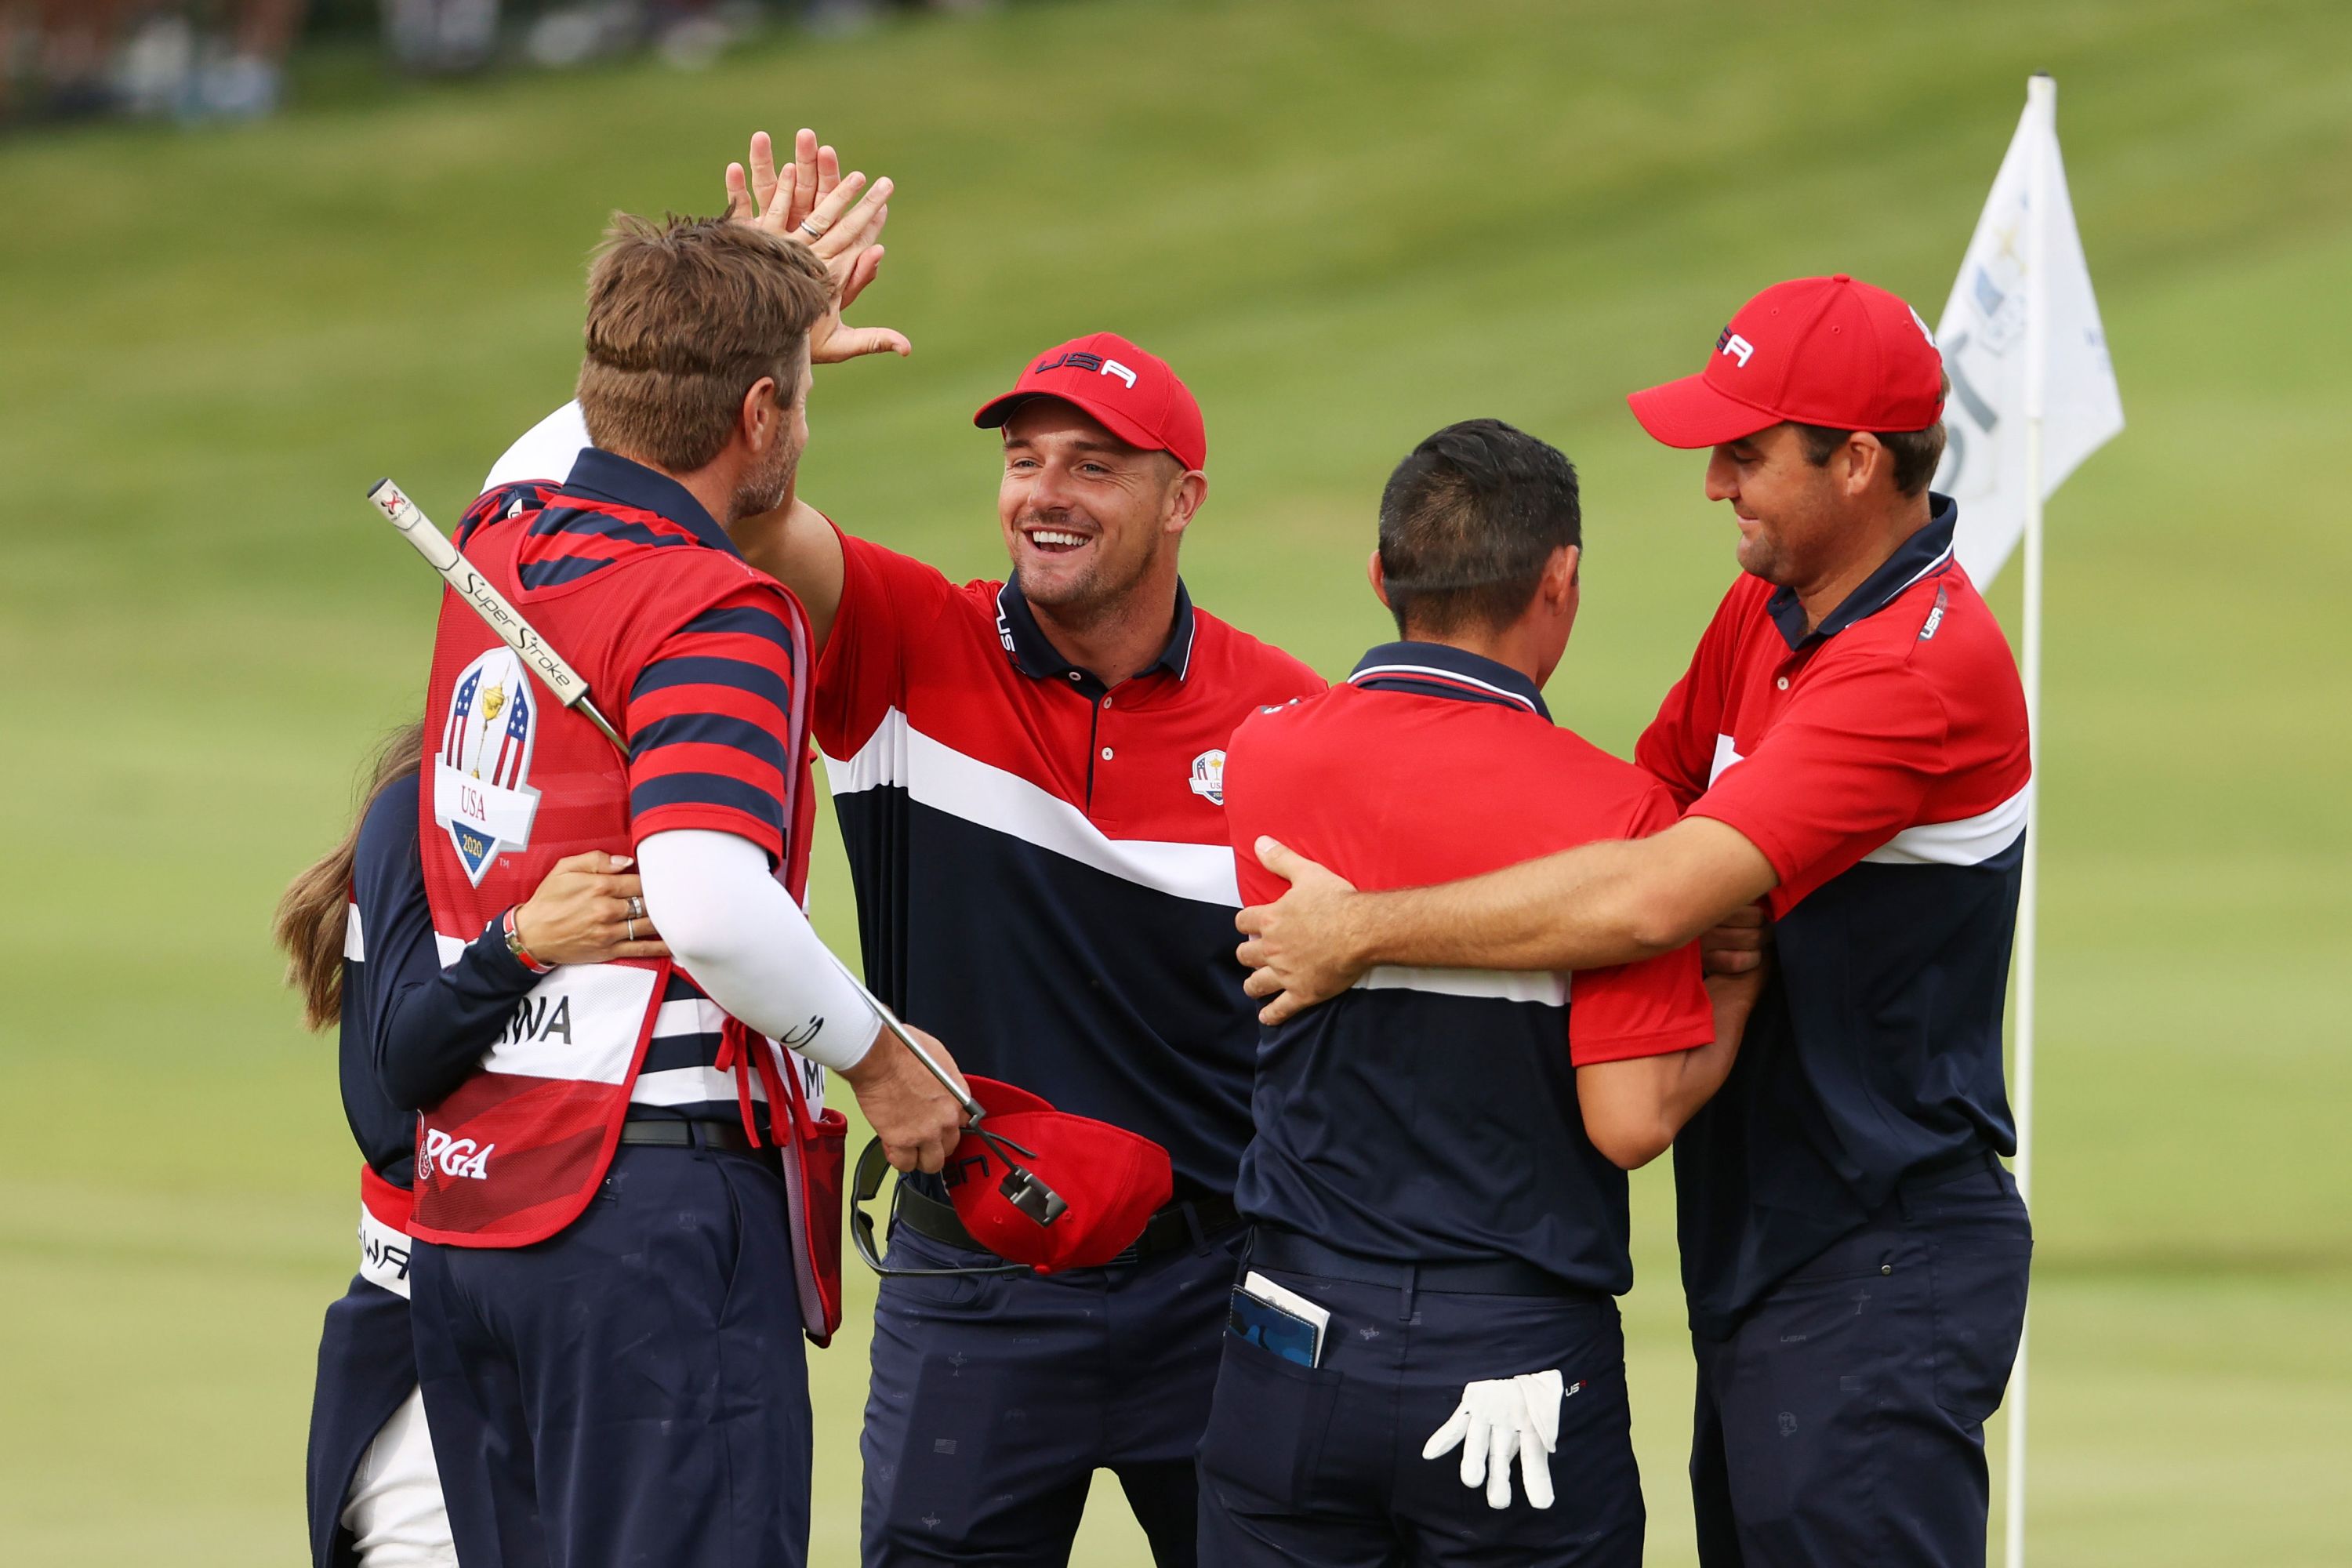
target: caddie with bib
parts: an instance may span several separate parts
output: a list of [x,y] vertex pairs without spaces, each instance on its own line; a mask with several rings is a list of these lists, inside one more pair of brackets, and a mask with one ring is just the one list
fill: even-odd
[[[580,675],[627,744],[625,757],[589,720],[559,704],[467,602],[446,595],[430,673],[418,831],[433,925],[445,948],[471,940],[562,857],[595,848],[636,856],[652,919],[676,955],[562,966],[542,976],[476,1068],[422,1114],[416,1155],[415,1309],[419,1371],[460,1555],[468,1563],[800,1564],[806,1553],[811,1430],[802,1335],[823,1346],[838,1323],[843,1116],[821,1107],[822,1063],[843,1070],[901,1157],[936,1167],[956,1135],[952,1101],[911,1069],[809,930],[800,905],[808,854],[807,623],[793,595],[742,561],[723,527],[786,496],[803,439],[803,342],[831,316],[824,266],[803,247],[719,220],[621,221],[592,276],[583,403],[604,448],[583,451],[566,479],[496,487],[468,510],[456,541],[468,562]],[[746,315],[722,325],[708,315],[720,301]]]

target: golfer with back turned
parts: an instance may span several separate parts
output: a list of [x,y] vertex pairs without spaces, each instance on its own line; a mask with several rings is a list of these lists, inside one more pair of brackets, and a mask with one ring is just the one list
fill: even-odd
[[722,220],[617,221],[591,273],[580,403],[597,442],[561,479],[495,489],[469,509],[457,540],[471,562],[601,693],[628,745],[623,759],[573,710],[543,700],[514,654],[456,595],[445,595],[426,700],[427,774],[418,792],[417,841],[432,929],[445,949],[500,927],[518,962],[533,963],[511,910],[558,858],[601,850],[634,854],[648,913],[677,958],[636,952],[545,970],[488,1056],[422,1111],[414,1205],[413,1321],[419,1381],[459,1557],[468,1563],[794,1565],[805,1561],[812,1437],[801,1334],[830,1331],[809,1306],[824,1283],[822,1212],[800,1213],[810,1182],[790,1178],[775,1150],[798,1074],[771,1041],[841,1073],[898,1162],[938,1169],[961,1133],[958,1104],[878,1023],[810,929],[800,904],[811,832],[805,734],[810,658],[805,616],[788,591],[745,563],[727,530],[784,495],[806,437],[808,369],[836,331],[841,282],[808,247]]
[[1579,847],[1467,881],[1368,894],[1267,839],[1259,855],[1291,889],[1241,916],[1242,954],[1270,1023],[1337,994],[1374,965],[1581,970],[1667,952],[1759,900],[1772,917],[1777,965],[1727,1081],[1675,1142],[1680,1244],[1698,1378],[1691,1474],[1706,1564],[1981,1563],[1989,1501],[1981,1424],[1999,1404],[2021,1327],[2032,1239],[2024,1207],[1998,1156],[2015,1152],[2002,1073],[2002,1011],[2018,893],[2030,752],[2021,689],[2002,633],[1951,552],[1957,507],[1926,489],[1943,446],[1941,362],[1924,322],[1897,298],[1843,275],[1780,283],[1752,299],[1720,333],[1702,374],[1632,395],[1636,417],[1665,445],[1709,450],[1706,492],[1734,508],[1742,570],[1636,753],[1684,806],[1684,819],[1654,837]]

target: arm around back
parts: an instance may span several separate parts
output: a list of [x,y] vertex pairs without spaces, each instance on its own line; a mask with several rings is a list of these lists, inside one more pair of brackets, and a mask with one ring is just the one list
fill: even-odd
[[862,1061],[879,1031],[879,1023],[810,925],[799,904],[772,875],[764,851],[747,838],[709,830],[678,829],[652,834],[640,844],[638,856],[647,909],[680,966],[730,1015],[830,1068],[848,1070]]
[[1639,961],[1675,950],[1773,887],[1777,876],[1761,850],[1737,830],[1712,819],[1691,816],[1653,837],[1585,845],[1459,882],[1367,895],[1269,840],[1260,841],[1258,858],[1293,887],[1274,903],[1244,910],[1236,923],[1248,937],[1239,957],[1256,971],[1246,983],[1249,994],[1268,1001],[1260,1017],[1272,1025],[1344,989],[1378,964],[1461,968],[1583,970]]

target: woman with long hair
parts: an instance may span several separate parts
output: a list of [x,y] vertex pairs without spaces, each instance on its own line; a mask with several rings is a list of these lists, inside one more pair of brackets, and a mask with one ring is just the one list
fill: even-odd
[[310,1526],[314,1568],[397,1568],[457,1562],[416,1380],[409,1318],[406,1222],[418,1107],[435,1103],[466,1076],[551,966],[666,953],[656,931],[627,915],[641,889],[626,858],[591,852],[558,861],[530,897],[443,962],[426,903],[418,848],[422,722],[398,730],[378,752],[359,816],[337,847],[293,879],[278,907],[274,929],[310,1028],[340,1022],[340,1085],[346,1118],[362,1155],[360,1272],[325,1316],[307,1461]]

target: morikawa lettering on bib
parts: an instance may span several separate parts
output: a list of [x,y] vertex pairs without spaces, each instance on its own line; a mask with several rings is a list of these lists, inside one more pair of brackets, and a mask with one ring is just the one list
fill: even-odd
[[479,886],[498,855],[527,848],[541,795],[527,784],[539,715],[540,692],[530,686],[519,656],[501,644],[475,658],[457,677],[435,762],[433,805],[436,823],[447,832],[461,866],[473,884]]

